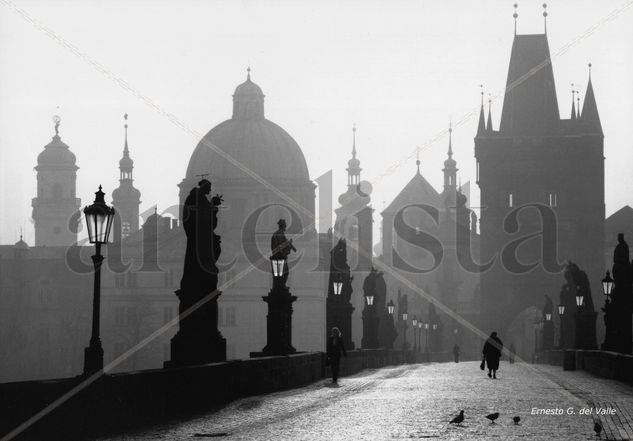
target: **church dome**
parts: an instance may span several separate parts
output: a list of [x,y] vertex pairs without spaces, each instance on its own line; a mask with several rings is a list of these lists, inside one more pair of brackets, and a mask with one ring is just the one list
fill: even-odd
[[19,249],[27,249],[28,251],[29,247],[28,244],[24,241],[22,236],[20,236],[20,240],[14,244],[14,248]]
[[38,166],[69,166],[74,167],[76,163],[76,156],[70,151],[69,146],[62,142],[60,136],[55,135],[50,143],[46,145],[43,151],[37,157]]
[[249,72],[247,80],[236,88],[233,98],[233,117],[221,123],[208,132],[201,140],[191,156],[185,179],[199,180],[201,175],[207,175],[212,179],[233,179],[249,177],[248,173],[239,168],[240,163],[264,179],[276,181],[287,181],[292,180],[309,181],[309,174],[305,158],[297,142],[282,128],[264,117],[263,94],[260,87],[251,81]]

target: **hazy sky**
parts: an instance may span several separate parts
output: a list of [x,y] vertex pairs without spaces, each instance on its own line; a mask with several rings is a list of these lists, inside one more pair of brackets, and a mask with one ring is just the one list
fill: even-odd
[[[159,210],[179,201],[177,185],[184,176],[189,159],[202,134],[231,116],[233,90],[245,79],[247,65],[252,67],[252,78],[266,93],[266,117],[287,129],[304,151],[312,180],[331,169],[334,173],[335,199],[346,187],[345,167],[350,155],[352,126],[355,122],[362,178],[373,183],[377,227],[384,201],[389,203],[415,172],[415,148],[421,146],[422,172],[439,191],[442,184],[441,171],[446,154],[448,118],[456,123],[476,111],[453,129],[453,146],[462,181],[474,180],[474,147],[480,84],[493,95],[503,92],[513,35],[512,1],[148,1],[42,1],[0,2],[0,243],[14,243],[23,226],[26,240],[32,245],[31,200],[36,194],[35,159],[54,133],[51,116],[61,115],[60,135],[78,158],[77,194],[84,206],[92,202],[97,185],[102,184],[110,202],[112,190],[118,186],[118,163],[123,149],[123,113],[129,113],[129,145],[135,164],[135,186],[142,191],[141,212],[158,203]],[[571,83],[579,84],[582,100],[587,80],[587,62],[593,62],[593,83],[605,135],[607,215],[633,200],[633,6],[614,14],[623,5],[631,6],[633,1],[558,1],[548,2],[548,33],[561,115],[570,116]],[[523,1],[519,3],[518,33],[543,33],[542,1]],[[502,96],[493,102],[493,123],[498,128]]]

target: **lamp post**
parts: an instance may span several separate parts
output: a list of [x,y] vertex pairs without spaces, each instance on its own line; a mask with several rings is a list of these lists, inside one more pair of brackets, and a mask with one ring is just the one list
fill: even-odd
[[617,332],[614,328],[613,323],[613,313],[611,309],[611,295],[615,281],[611,278],[610,271],[606,271],[606,277],[602,281],[602,287],[605,298],[605,303],[602,309],[604,313],[605,331],[605,339],[602,345],[601,349],[607,351],[614,350],[614,343],[615,337],[614,333]]
[[362,349],[375,349],[379,347],[378,334],[378,321],[379,319],[376,313],[376,309],[374,303],[375,298],[373,294],[365,294],[365,304],[362,315],[363,323],[363,334],[361,342]]
[[565,313],[565,307],[563,304],[559,304],[558,307],[559,320],[560,324],[559,346],[560,349],[565,349],[565,344],[563,328],[563,317]]
[[107,206],[104,199],[104,193],[100,185],[98,190],[95,194],[95,199],[92,205],[85,207],[84,210],[87,226],[89,242],[95,244],[95,254],[91,257],[93,262],[95,275],[94,276],[92,330],[89,347],[85,348],[84,355],[84,374],[89,375],[103,369],[103,351],[100,338],[100,292],[101,266],[104,259],[101,253],[101,246],[108,242],[114,216],[114,208]]
[[542,336],[543,340],[542,345],[542,350],[546,351],[551,349],[553,344],[553,331],[552,314],[548,312],[544,314],[545,316],[545,321],[543,324],[543,331]]
[[424,323],[425,335],[425,348],[426,360],[427,362],[430,361],[430,356],[428,342],[428,335],[429,327],[430,327],[429,323]]
[[414,353],[417,349],[416,342],[416,336],[417,322],[418,324],[417,318],[415,315],[412,320],[413,340],[413,346],[412,348]]
[[388,313],[393,316],[394,311],[395,309],[395,305],[391,299],[387,305]]
[[423,324],[421,320],[419,320],[418,323],[418,330],[417,328],[418,336],[418,352],[421,352],[421,330],[423,326]]
[[402,313],[403,327],[403,351],[405,352],[405,356],[406,358],[407,343],[406,339],[407,333],[407,324],[408,314],[406,310]]

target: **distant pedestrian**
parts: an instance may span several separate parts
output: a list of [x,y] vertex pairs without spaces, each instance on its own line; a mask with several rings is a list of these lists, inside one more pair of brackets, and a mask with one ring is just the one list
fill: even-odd
[[346,356],[346,352],[340,331],[337,327],[333,327],[331,331],[331,335],[328,339],[327,346],[327,360],[331,366],[332,376],[332,383],[337,384],[341,356]]
[[496,380],[496,373],[499,367],[499,361],[503,345],[502,341],[498,338],[496,332],[492,332],[490,336],[485,343],[483,350],[483,356],[486,362],[487,367],[489,371],[487,376]]
[[515,354],[516,350],[513,343],[510,345],[509,352],[509,363],[512,364],[514,363],[515,359]]
[[453,348],[453,352],[455,364],[459,362],[460,348],[456,343]]

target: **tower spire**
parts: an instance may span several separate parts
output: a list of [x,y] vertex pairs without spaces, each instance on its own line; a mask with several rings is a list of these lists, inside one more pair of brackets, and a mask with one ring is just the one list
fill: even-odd
[[491,116],[491,102],[492,102],[491,98],[491,94],[489,94],[489,101],[488,99],[489,109],[487,121],[487,130],[488,132],[492,132],[493,130]]
[[479,119],[477,135],[480,135],[484,133],[486,129],[485,124],[484,107],[483,98],[484,94],[483,89],[483,85],[480,85],[481,102]]
[[352,152],[352,158],[348,162],[348,166],[347,170],[348,174],[348,189],[355,188],[360,184],[360,175],[361,171],[360,162],[356,157],[357,153],[356,144],[356,128],[355,123],[352,128],[353,135]]
[[574,120],[576,119],[575,98],[575,90],[573,89],[574,85],[573,83],[571,84],[572,88],[572,102],[571,115],[571,119]]
[[590,131],[590,133],[596,133],[603,134],[597,106],[595,99],[591,78],[591,70],[592,64],[588,63],[589,71],[589,78],[582,108],[581,120],[584,128]]
[[576,98],[577,102],[576,111],[576,118],[579,119],[580,117],[580,93],[577,89],[576,92]]
[[544,26],[544,32],[546,36],[547,34],[547,18],[548,14],[546,8],[547,8],[547,4],[545,3],[542,4],[543,8]]
[[251,79],[250,75],[251,69],[249,65],[247,68],[247,81],[250,81]]
[[452,147],[452,120],[449,120],[449,128],[448,130],[449,134],[449,138],[448,155],[449,159],[451,159],[453,154]]
[[353,145],[352,154],[353,158],[356,158],[357,151],[356,148],[355,138],[356,132],[356,127],[354,122],[353,129]]
[[516,37],[517,31],[517,21],[518,15],[517,11],[518,5],[516,2],[513,6],[515,12],[513,13],[514,23],[514,34]]
[[126,113],[125,112],[124,117],[125,122],[124,125],[125,132],[124,151],[124,157],[129,157],[128,140],[128,124],[127,122],[128,118],[128,114]]
[[416,158],[417,158],[416,161],[417,173],[419,176],[420,172],[420,163],[421,165],[420,158],[420,148],[418,145],[417,149]]

